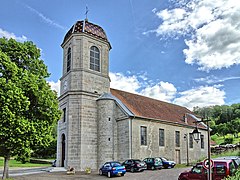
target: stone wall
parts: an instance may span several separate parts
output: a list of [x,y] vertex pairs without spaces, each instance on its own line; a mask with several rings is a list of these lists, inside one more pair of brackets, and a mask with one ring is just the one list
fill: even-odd
[[[132,139],[133,143],[132,150],[132,158],[143,159],[147,157],[157,157],[162,156],[175,161],[179,163],[187,163],[187,148],[186,141],[183,136],[186,134],[192,133],[193,129],[192,127],[176,125],[166,123],[155,120],[147,120],[136,118],[132,120]],[[207,156],[207,131],[201,131],[202,134],[204,134],[205,141],[204,142],[204,149],[201,150],[200,143],[193,142],[193,148],[188,148],[189,158],[190,162],[201,158]],[[147,146],[141,145],[140,132],[140,127],[142,126],[147,127]],[[159,129],[164,129],[165,142],[165,146],[159,146]],[[176,147],[175,142],[175,131],[180,131],[180,147]]]

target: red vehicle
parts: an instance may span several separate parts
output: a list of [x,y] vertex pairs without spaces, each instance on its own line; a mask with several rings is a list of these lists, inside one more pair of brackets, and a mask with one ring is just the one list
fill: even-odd
[[[212,175],[212,179],[217,180],[221,180],[225,177],[229,176],[234,175],[237,169],[233,160],[223,160],[217,159],[219,160],[213,160],[214,164],[212,170],[211,169]],[[190,171],[184,172],[179,175],[178,180],[207,180],[207,171],[203,166],[203,162],[199,162],[201,163],[197,163]]]

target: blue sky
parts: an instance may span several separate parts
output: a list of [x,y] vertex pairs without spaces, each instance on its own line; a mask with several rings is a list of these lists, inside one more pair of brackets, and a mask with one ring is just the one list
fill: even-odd
[[240,3],[233,0],[143,0],[123,0],[119,1],[107,0],[40,0],[2,0],[0,8],[0,37],[14,38],[19,41],[31,40],[41,49],[42,57],[52,76],[48,79],[54,90],[59,88],[59,79],[62,74],[62,50],[60,45],[66,32],[76,21],[85,19],[86,4],[89,10],[88,21],[100,25],[105,31],[112,46],[110,53],[110,67],[111,87],[151,97],[157,99],[181,105],[190,108],[217,105],[240,103],[240,95],[239,90],[240,82]]

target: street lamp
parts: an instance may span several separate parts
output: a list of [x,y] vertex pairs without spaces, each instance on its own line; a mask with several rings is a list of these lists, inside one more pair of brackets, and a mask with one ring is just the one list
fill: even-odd
[[199,132],[197,127],[196,126],[192,133],[193,135],[194,140],[198,143],[200,140],[201,133]]
[[[211,171],[211,155],[210,140],[210,131],[209,124],[208,122],[211,120],[206,119],[208,120],[205,120],[197,121],[196,124],[199,123],[203,122],[207,122],[207,127],[208,135],[208,180],[212,180]],[[198,143],[199,142],[201,133],[198,130],[197,126],[196,126],[192,133],[193,135],[194,140]]]

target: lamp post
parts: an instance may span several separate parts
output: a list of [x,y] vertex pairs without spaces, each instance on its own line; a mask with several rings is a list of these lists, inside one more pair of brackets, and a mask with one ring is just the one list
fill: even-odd
[[187,159],[187,166],[189,166],[189,154],[188,141],[188,134],[184,134],[184,138],[186,141],[186,145]]
[[[203,122],[207,122],[207,128],[208,136],[208,180],[212,180],[211,171],[211,155],[210,140],[210,131],[209,124],[208,122],[211,120],[206,119],[208,120],[205,120],[197,121],[196,124]],[[193,135],[194,140],[198,143],[199,142],[201,133],[198,130],[197,125],[195,129],[194,129],[192,133]]]

